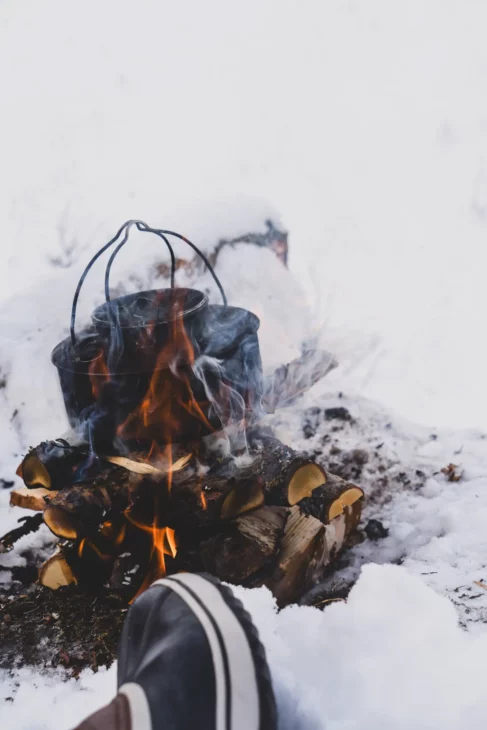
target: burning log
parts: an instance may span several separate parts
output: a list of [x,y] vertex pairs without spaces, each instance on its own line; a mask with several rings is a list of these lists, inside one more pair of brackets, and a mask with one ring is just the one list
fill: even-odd
[[24,458],[17,470],[17,475],[22,478],[26,486],[30,488],[41,487],[50,490],[59,490],[72,484],[74,472],[80,463],[87,458],[87,453],[80,448],[71,445],[63,439],[43,442],[28,453]]
[[189,477],[183,475],[179,478],[174,474],[168,510],[167,524],[177,529],[183,528],[190,529],[212,525],[222,520],[232,519],[246,512],[256,509],[264,504],[264,494],[262,486],[252,477],[241,477],[237,475],[227,478],[222,476],[209,474],[203,475],[195,474]]
[[120,466],[102,470],[93,480],[76,484],[69,488],[61,490],[50,502],[44,511],[44,522],[55,535],[66,539],[73,540],[83,536],[97,528],[104,520],[107,513],[112,511],[120,515],[126,511],[137,488],[145,478]]
[[32,510],[33,511],[43,511],[50,499],[57,495],[58,491],[51,491],[42,487],[30,489],[26,487],[21,487],[13,490],[10,494],[10,505]]
[[40,584],[53,590],[75,583],[76,579],[73,573],[61,551],[58,551],[47,560],[40,569],[39,574],[39,580]]
[[267,437],[254,443],[261,448],[251,452],[252,462],[248,467],[238,467],[234,459],[219,464],[207,474],[188,477],[185,473],[173,477],[167,523],[177,529],[183,527],[191,528],[208,526],[219,521],[233,518],[261,507],[264,503],[277,506],[291,506],[312,495],[313,491],[326,482],[326,475],[323,469],[306,455],[297,452],[271,437]]
[[[129,456],[103,456],[84,471],[84,481],[73,483],[73,477],[80,472],[81,461],[75,461],[70,449],[55,442],[46,450],[60,449],[66,464],[58,470],[48,458],[44,464],[44,451],[38,447],[23,462],[22,473],[31,469],[50,487],[22,488],[12,492],[12,504],[39,510],[36,525],[17,528],[13,533],[26,534],[44,521],[53,533],[67,542],[41,569],[40,584],[53,588],[76,582],[81,586],[92,587],[107,585],[131,598],[161,575],[179,569],[206,570],[225,580],[246,585],[268,585],[282,606],[297,600],[313,586],[342,547],[360,519],[363,494],[361,488],[328,474],[305,453],[297,452],[261,430],[248,433],[250,462],[232,458],[214,460],[208,472],[196,471],[197,460],[186,453],[172,463],[171,451],[161,453],[157,466],[148,462],[146,454],[136,452]],[[12,544],[10,534],[0,541],[0,551]],[[64,489],[53,490],[55,483],[65,483]]]

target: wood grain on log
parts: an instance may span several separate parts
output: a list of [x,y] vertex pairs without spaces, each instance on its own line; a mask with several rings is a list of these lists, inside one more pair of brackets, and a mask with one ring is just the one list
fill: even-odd
[[59,492],[49,490],[41,487],[35,488],[20,487],[11,491],[10,496],[10,506],[16,506],[34,511],[43,511],[48,503],[46,500],[52,499]]
[[223,528],[221,532],[202,542],[198,549],[198,559],[202,562],[204,569],[223,580],[233,583],[245,582],[248,578],[261,571],[275,558],[287,518],[288,508],[278,507],[264,507],[236,519]]
[[354,484],[350,483],[335,475],[328,473],[326,484],[315,490],[311,496],[301,501],[300,506],[302,510],[325,523],[329,523],[337,516],[345,513],[349,514],[354,524],[351,528],[356,527],[360,518],[364,494],[363,490]]
[[272,591],[279,605],[287,605],[302,595],[308,588],[307,571],[316,549],[318,537],[324,534],[325,526],[318,520],[303,513],[298,506],[290,507],[279,552],[277,565],[271,578],[266,581],[265,585]]
[[255,462],[244,471],[252,475],[264,485],[266,503],[282,506],[292,506],[300,502],[303,498],[311,496],[314,490],[325,483],[327,479],[324,469],[311,459],[308,455],[297,452],[273,437],[253,435],[253,445],[256,450],[251,452]]
[[348,538],[355,527],[346,510],[326,525],[301,510],[300,506],[297,505],[291,508],[280,547],[278,562],[273,574],[264,584],[273,592],[280,607],[298,600],[322,578],[325,568],[332,563],[343,548]]
[[75,577],[64,557],[60,551],[50,557],[41,567],[39,573],[39,580],[40,584],[53,590],[66,586],[76,582]]

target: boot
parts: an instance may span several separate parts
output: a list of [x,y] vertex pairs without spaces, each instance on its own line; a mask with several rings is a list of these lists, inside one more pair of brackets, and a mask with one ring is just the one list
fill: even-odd
[[77,730],[275,730],[277,726],[275,701],[265,653],[249,615],[230,590],[208,575],[181,573],[157,581],[135,601],[128,613],[120,641],[118,659],[118,694],[114,701],[84,722]]

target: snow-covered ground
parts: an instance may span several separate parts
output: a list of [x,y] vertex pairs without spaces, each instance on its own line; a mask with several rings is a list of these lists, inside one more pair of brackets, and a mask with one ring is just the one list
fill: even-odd
[[[391,530],[387,539],[355,546],[344,572],[351,576],[365,564],[347,603],[333,604],[324,611],[294,606],[276,614],[268,592],[238,590],[262,632],[276,684],[283,728],[375,730],[484,728],[487,706],[483,677],[487,643],[487,590],[474,582],[487,583],[487,396],[484,380],[485,349],[487,193],[486,5],[475,0],[304,2],[257,0],[238,4],[215,0],[174,3],[158,0],[67,3],[62,0],[4,0],[0,8],[1,126],[0,210],[2,222],[0,285],[0,391],[0,477],[11,478],[19,456],[30,444],[61,434],[66,424],[49,350],[67,333],[70,298],[84,261],[129,216],[177,229],[208,247],[220,236],[230,237],[262,225],[265,216],[278,216],[291,232],[291,276],[269,253],[242,246],[223,254],[218,267],[232,301],[252,308],[262,318],[261,343],[266,367],[291,358],[313,332],[337,355],[342,365],[296,407],[277,413],[274,422],[282,439],[312,449],[322,435],[305,440],[301,430],[303,410],[310,405],[346,404],[356,421],[338,434],[343,448],[379,449],[390,485],[366,507]],[[110,697],[115,683],[114,669],[67,682],[26,669],[1,684],[0,726],[15,730],[66,730]],[[159,242],[143,241],[125,250],[116,267],[115,283],[135,287],[153,282],[151,264],[160,258]],[[84,319],[101,296],[100,272],[89,283],[81,305]],[[6,490],[0,491],[0,532],[14,524]],[[404,470],[426,474],[419,489],[394,477]],[[464,475],[459,482],[448,482],[440,469],[453,461]],[[362,481],[368,492],[377,492],[372,463],[364,468]]]

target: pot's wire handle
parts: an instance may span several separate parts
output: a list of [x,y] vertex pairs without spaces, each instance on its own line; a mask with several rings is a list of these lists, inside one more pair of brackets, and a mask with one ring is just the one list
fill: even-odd
[[[136,221],[135,224],[140,231],[153,233],[161,237],[166,243],[170,247],[169,243],[166,236],[173,236],[181,240],[191,247],[203,261],[215,282],[221,294],[224,306],[228,306],[228,301],[223,287],[212,266],[206,257],[199,248],[188,239],[180,234],[172,231],[151,228],[146,224],[140,221]],[[128,230],[124,237],[113,251],[107,264],[105,275],[105,293],[106,301],[110,303],[110,273],[114,260],[121,249],[127,242],[128,238]],[[171,279],[173,287],[174,278],[173,273]],[[175,260],[173,264],[175,269]]]
[[[78,302],[82,286],[91,268],[101,255],[109,248],[116,243],[123,233],[122,243],[116,248],[118,249],[127,242],[130,230],[135,224],[139,230],[146,230],[148,227],[142,221],[134,220],[129,220],[123,224],[114,237],[99,250],[91,259],[84,270],[77,285],[73,299],[71,312],[70,331],[71,345],[75,349],[77,344],[75,331],[76,315]],[[176,261],[173,249],[167,238],[163,235],[161,236],[168,247],[171,258],[171,288],[174,288]]]

